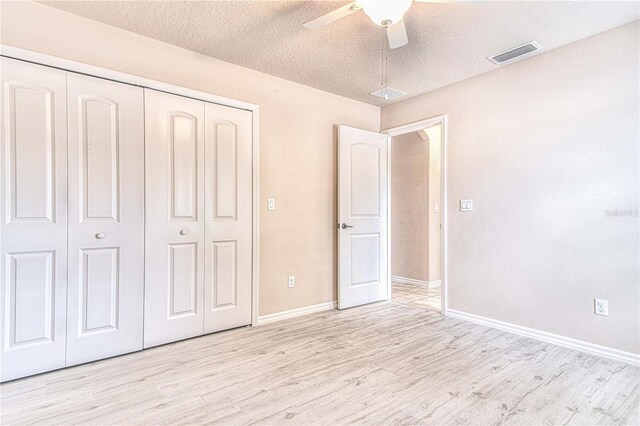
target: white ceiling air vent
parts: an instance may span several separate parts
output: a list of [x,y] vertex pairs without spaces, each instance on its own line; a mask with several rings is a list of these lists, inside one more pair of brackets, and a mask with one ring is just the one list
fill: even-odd
[[523,59],[530,56],[543,49],[541,45],[534,41],[532,41],[516,47],[492,56],[486,58],[495,64],[500,65],[513,62],[517,60]]
[[387,100],[392,100],[406,95],[406,93],[389,87],[382,87],[381,89],[371,92],[370,91],[370,95],[378,97]]

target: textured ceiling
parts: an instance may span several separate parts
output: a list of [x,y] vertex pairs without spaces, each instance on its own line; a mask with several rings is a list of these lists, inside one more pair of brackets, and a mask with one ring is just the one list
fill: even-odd
[[[380,106],[390,104],[367,94],[380,87],[381,47],[385,37],[383,29],[373,24],[363,12],[358,12],[315,32],[303,29],[303,23],[347,3],[330,1],[49,1],[44,4],[226,61],[320,89]],[[453,3],[415,3],[405,16],[410,41],[408,45],[390,52],[388,85],[409,94],[401,100],[495,69],[485,57],[535,39],[548,50],[639,19],[639,2],[586,2],[578,1],[556,2],[509,2],[487,1]]]

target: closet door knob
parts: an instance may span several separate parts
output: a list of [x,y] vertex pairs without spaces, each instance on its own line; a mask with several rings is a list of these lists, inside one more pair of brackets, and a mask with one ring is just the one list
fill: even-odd
[[186,235],[187,233],[187,231],[183,229],[184,230],[180,230],[180,235]]
[[96,235],[95,233],[95,238],[98,239],[102,239],[106,236],[102,233],[97,233]]

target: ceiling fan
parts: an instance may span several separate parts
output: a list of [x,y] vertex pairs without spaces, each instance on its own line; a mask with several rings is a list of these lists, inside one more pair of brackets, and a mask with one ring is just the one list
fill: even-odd
[[[303,24],[303,27],[310,30],[318,29],[361,10],[376,24],[385,27],[389,43],[389,47],[393,49],[401,47],[408,43],[408,38],[405,25],[402,18],[412,5],[413,0],[356,0],[324,15]],[[418,2],[432,2],[437,3],[443,0],[414,0]]]

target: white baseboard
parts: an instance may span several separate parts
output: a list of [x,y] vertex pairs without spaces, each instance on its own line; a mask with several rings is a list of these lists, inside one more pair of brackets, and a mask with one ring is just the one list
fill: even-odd
[[392,281],[398,283],[416,285],[429,287],[431,288],[438,287],[442,284],[440,280],[434,281],[426,281],[409,278],[405,277],[397,276],[392,276]]
[[335,301],[294,309],[266,315],[258,317],[258,325],[266,324],[278,321],[296,317],[309,314],[338,308],[337,307],[337,302]]
[[640,354],[636,354],[607,347],[563,336],[539,330],[513,324],[452,309],[448,309],[445,314],[451,317],[460,319],[516,334],[526,337],[554,344],[560,346],[610,359],[630,364],[636,366],[640,366]]

